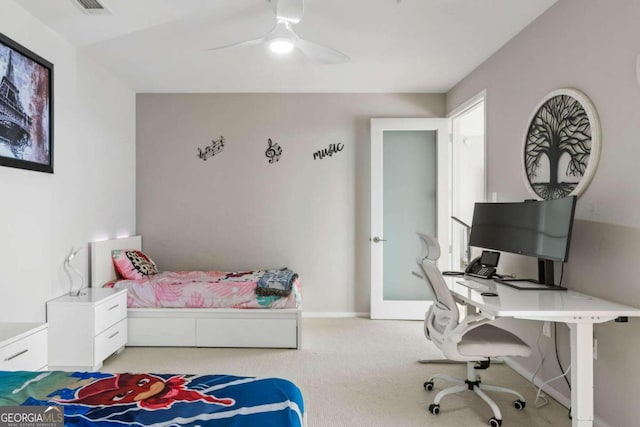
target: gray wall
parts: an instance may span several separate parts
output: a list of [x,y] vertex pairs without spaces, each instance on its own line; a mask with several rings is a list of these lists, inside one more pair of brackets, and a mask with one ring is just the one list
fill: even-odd
[[[447,94],[447,111],[451,110],[483,89],[487,89],[487,149],[488,193],[497,192],[500,201],[519,200],[530,197],[523,180],[521,160],[524,134],[533,109],[546,93],[558,88],[569,87],[581,90],[591,98],[600,116],[603,137],[602,154],[594,179],[578,201],[574,237],[564,282],[568,287],[616,301],[640,307],[640,285],[636,274],[640,249],[640,190],[637,183],[637,160],[640,154],[640,89],[635,72],[636,55],[640,52],[640,3],[636,0],[599,1],[595,0],[561,0],[536,20]],[[628,426],[637,424],[637,408],[624,402],[636,394],[640,376],[635,360],[640,351],[640,320],[634,318],[627,324],[610,323],[596,326],[595,333],[598,343],[598,359],[595,363],[595,410],[603,425]],[[535,322],[512,322],[509,326],[528,339],[534,348],[540,325]],[[567,328],[559,324],[562,358],[568,366]],[[513,271],[532,269],[532,260],[506,259]],[[547,378],[558,374],[550,352],[541,375]],[[534,350],[535,358],[520,362],[532,373],[540,360]],[[554,386],[567,397],[568,391],[563,381],[555,381]],[[543,337],[541,345],[545,349],[552,349],[552,343]]]
[[45,26],[12,0],[3,0],[0,15],[0,32],[54,63],[54,175],[0,166],[0,295],[0,321],[45,321],[45,301],[69,292],[69,283],[61,268],[72,246],[84,248],[72,262],[88,279],[88,241],[135,233],[135,96],[131,90],[65,40]]
[[[288,266],[300,274],[305,312],[353,313],[369,311],[369,295],[370,117],[434,117],[444,115],[444,95],[414,94],[138,94],[137,99],[137,224],[145,249],[162,269],[208,269],[231,270]],[[206,146],[222,134],[228,142],[221,153],[205,161],[196,156],[197,148]],[[268,138],[281,145],[283,152],[280,162],[269,164],[265,155]],[[344,144],[343,151],[322,160],[313,160],[313,152],[338,143]]]

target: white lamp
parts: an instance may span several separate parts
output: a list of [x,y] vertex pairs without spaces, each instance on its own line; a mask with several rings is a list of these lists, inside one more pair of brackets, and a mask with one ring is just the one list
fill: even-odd
[[471,227],[471,226],[467,224],[458,218],[454,216],[450,217],[456,222],[464,227],[464,231],[463,238],[465,242],[465,249],[466,261],[467,265],[469,265],[471,261],[471,251],[470,247],[469,242]]
[[298,37],[291,28],[291,23],[286,20],[279,20],[273,31],[266,36],[266,40],[271,51],[274,53],[282,55],[289,53],[294,49]]
[[[63,268],[66,274],[69,279],[69,295],[76,296],[81,296],[81,291],[84,287],[84,278],[82,272],[77,269],[71,265],[71,262],[82,248],[81,246],[76,249],[72,248],[68,256],[65,260]],[[75,292],[73,289],[73,279],[72,272],[77,274],[80,278],[81,282],[80,287]]]
[[285,54],[289,53],[293,50],[294,46],[294,42],[290,39],[286,38],[277,38],[269,41],[269,47],[272,52],[278,54]]

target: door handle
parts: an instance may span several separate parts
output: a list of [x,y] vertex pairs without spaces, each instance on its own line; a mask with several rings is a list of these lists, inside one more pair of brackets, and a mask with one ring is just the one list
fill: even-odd
[[375,236],[371,239],[369,239],[375,243],[383,242],[387,240],[385,239],[381,239],[380,237],[376,236]]

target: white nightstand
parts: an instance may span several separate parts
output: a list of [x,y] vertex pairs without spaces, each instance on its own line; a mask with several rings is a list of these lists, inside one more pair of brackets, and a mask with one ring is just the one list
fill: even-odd
[[0,370],[9,371],[15,371],[19,370],[32,371],[47,370],[47,324],[41,323],[22,323],[0,322]]
[[47,302],[47,318],[49,325],[49,369],[76,370],[98,370],[102,365],[104,360],[112,354],[123,350],[127,340],[127,305],[126,290],[121,290],[106,288],[91,288],[83,290],[83,295],[79,296],[66,295]]

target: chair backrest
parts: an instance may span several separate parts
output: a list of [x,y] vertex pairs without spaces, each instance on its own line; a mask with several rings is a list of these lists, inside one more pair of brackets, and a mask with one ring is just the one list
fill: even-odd
[[437,241],[434,237],[418,232],[418,235],[422,244],[422,255],[417,259],[417,263],[423,276],[429,287],[434,298],[434,302],[425,319],[425,333],[428,333],[428,337],[437,343],[442,343],[444,333],[446,329],[452,329],[459,324],[459,311],[454,299],[442,275],[435,262],[440,256],[440,247]]

